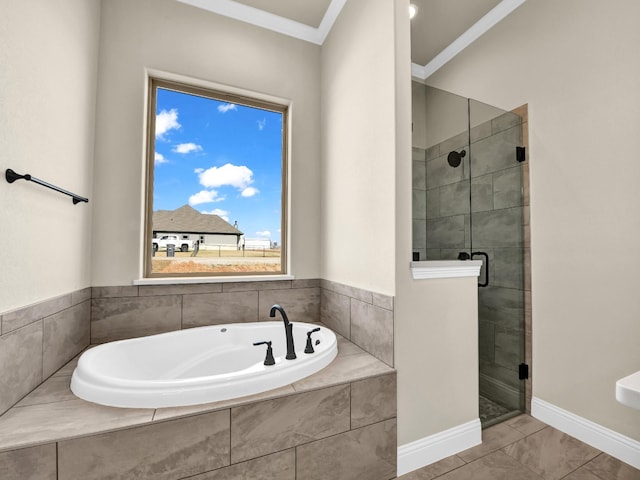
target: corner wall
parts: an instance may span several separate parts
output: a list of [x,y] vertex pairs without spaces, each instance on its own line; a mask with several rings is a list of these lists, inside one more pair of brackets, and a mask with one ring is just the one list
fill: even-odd
[[386,0],[350,0],[344,7],[322,47],[321,63],[322,133],[322,204],[321,219],[322,271],[320,277],[327,280],[389,295],[394,295],[394,262],[395,240],[394,184],[395,134],[395,65],[394,12],[394,2]]
[[[0,313],[40,302],[90,285],[91,226],[93,202],[92,185],[96,87],[100,8],[100,0],[67,0],[56,2],[41,0],[22,2],[2,0],[0,6],[0,145],[3,157],[0,193],[2,236],[0,247]],[[90,199],[90,203],[73,204],[70,198],[31,182],[19,179],[11,185],[4,180],[4,171],[9,168],[21,174],[29,174]]]
[[640,41],[636,20],[640,15],[640,4],[629,0],[608,4],[592,0],[569,0],[560,3],[552,0],[528,1],[426,81],[431,85],[508,109],[529,102],[531,209],[531,224],[534,397],[635,440],[640,440],[639,413],[615,401],[615,381],[640,369],[640,322],[639,280],[640,257],[634,253],[640,233],[637,208],[640,204],[639,167],[636,138],[640,128],[640,91],[637,85],[640,63],[636,47]]
[[299,278],[317,278],[319,273],[319,226],[320,190],[318,179],[320,175],[319,110],[320,47],[171,0],[110,0],[103,3],[96,145],[95,221],[93,231],[93,286],[129,285],[141,275],[144,196],[144,132],[146,91],[145,69],[151,69],[290,100],[291,143],[289,184],[291,193],[289,205],[292,274]]

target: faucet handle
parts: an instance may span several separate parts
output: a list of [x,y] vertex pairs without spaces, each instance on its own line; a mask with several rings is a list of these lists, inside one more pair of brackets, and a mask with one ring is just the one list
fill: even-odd
[[264,365],[269,366],[270,366],[275,364],[275,360],[273,356],[272,343],[271,341],[263,341],[261,342],[257,342],[252,344],[255,346],[263,345],[267,344],[266,356],[264,361]]
[[[315,351],[312,342],[311,337],[312,333],[314,333],[320,331],[319,327],[311,330],[307,332],[307,339],[306,346],[304,352],[308,354],[316,352]],[[315,343],[318,344],[319,342]]]

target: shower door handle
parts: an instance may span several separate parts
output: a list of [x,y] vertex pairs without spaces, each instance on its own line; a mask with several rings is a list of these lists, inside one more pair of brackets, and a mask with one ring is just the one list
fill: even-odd
[[471,255],[471,259],[473,259],[475,255],[476,256],[480,256],[484,258],[485,274],[485,281],[482,283],[478,282],[478,287],[487,287],[489,284],[489,257],[487,253],[482,251],[478,251],[476,252],[472,252]]

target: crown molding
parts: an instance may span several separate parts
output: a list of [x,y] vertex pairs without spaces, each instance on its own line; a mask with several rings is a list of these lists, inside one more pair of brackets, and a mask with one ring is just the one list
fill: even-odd
[[481,36],[506,17],[525,2],[527,0],[503,0],[443,50],[424,66],[416,64],[412,64],[412,76],[424,81],[456,56]]
[[322,45],[347,0],[332,0],[318,28],[314,27],[261,10],[232,0],[177,0],[180,2],[237,20],[318,45]]

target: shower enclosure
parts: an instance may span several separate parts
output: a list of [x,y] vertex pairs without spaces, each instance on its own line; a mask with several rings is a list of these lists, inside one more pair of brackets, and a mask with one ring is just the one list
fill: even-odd
[[526,124],[520,114],[501,109],[414,82],[413,89],[413,258],[423,260],[483,260],[478,285],[480,418],[485,427],[527,410],[524,377],[528,374],[525,357],[525,304],[528,289],[526,261],[529,255],[527,232],[528,218],[528,164],[525,153]]

